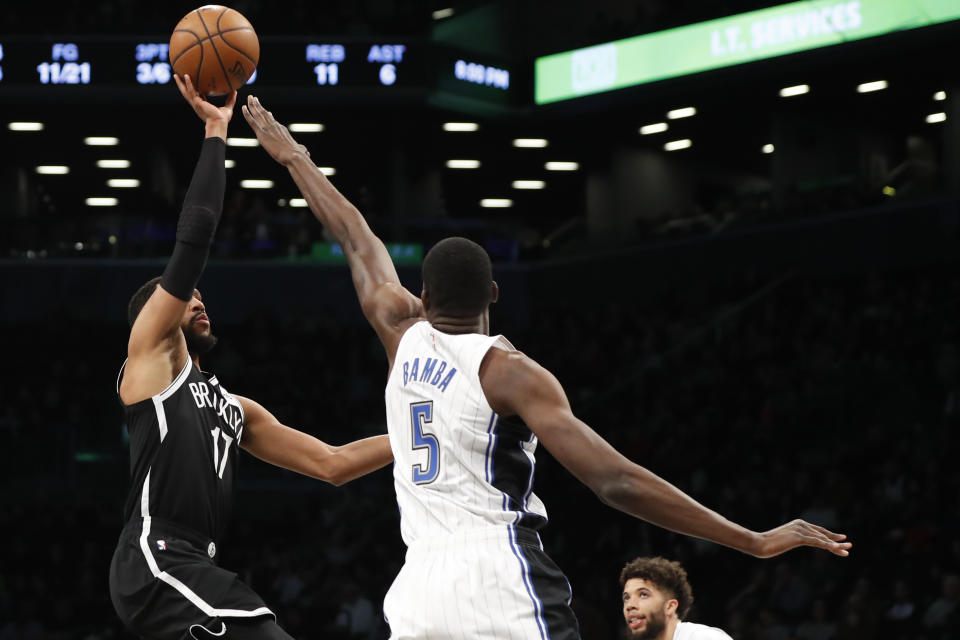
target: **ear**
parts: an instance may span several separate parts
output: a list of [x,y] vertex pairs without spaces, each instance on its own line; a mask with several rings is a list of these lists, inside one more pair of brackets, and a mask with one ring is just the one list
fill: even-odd
[[426,289],[424,287],[421,292],[421,301],[423,308],[425,312],[429,310],[431,302],[429,295]]
[[674,599],[666,600],[665,607],[665,614],[669,617],[676,617],[676,612],[678,608],[679,604],[678,600]]
[[490,302],[493,303],[497,302],[499,295],[499,288],[496,281],[491,281],[491,297]]

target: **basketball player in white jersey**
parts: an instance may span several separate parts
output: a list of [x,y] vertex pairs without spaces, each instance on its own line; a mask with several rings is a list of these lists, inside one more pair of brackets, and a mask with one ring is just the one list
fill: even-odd
[[680,563],[662,558],[639,557],[627,564],[621,572],[620,581],[623,604],[623,614],[631,640],[731,640],[730,636],[719,628],[683,621],[689,612],[694,600],[686,572]]
[[[363,311],[386,348],[389,366],[385,397],[403,539],[408,548],[405,565],[386,596],[384,610],[394,639],[578,639],[578,624],[569,607],[570,592],[565,577],[542,550],[537,529],[547,521],[543,503],[533,494],[534,454],[538,441],[604,502],[627,513],[676,532],[707,539],[758,557],[770,557],[805,544],[846,556],[851,545],[844,537],[798,519],[763,533],[748,530],[707,509],[658,476],[626,459],[572,413],[567,397],[556,378],[501,337],[489,337],[489,305],[499,297],[489,258],[480,246],[463,238],[447,238],[430,250],[423,263],[423,290],[419,298],[403,288],[385,245],[371,231],[360,212],[336,190],[311,161],[308,151],[251,95],[242,111],[266,151],[288,170],[316,217],[342,246]],[[506,423],[509,417],[518,417],[525,425]]]

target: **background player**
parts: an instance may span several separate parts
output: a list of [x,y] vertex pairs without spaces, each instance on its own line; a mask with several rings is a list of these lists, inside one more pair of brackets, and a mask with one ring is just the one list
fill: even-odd
[[[570,588],[561,572],[543,552],[536,530],[546,522],[545,508],[532,491],[536,440],[606,503],[636,517],[680,533],[707,539],[758,557],[770,557],[805,544],[846,556],[851,545],[840,535],[798,519],[763,533],[747,530],[703,506],[651,472],[627,460],[573,414],[561,385],[551,374],[500,337],[489,337],[489,305],[499,297],[489,258],[480,246],[461,238],[448,238],[433,247],[423,261],[423,289],[420,299],[403,288],[383,242],[373,234],[358,210],[317,170],[307,151],[252,95],[242,111],[267,153],[287,168],[318,220],[336,237],[346,256],[362,309],[386,349],[389,365],[386,398],[388,428],[395,457],[394,474],[403,538],[408,547],[406,562],[386,597],[384,608],[394,638],[579,638],[576,621],[569,607]],[[501,422],[508,416],[519,416],[528,427]]]
[[688,614],[694,600],[686,572],[680,563],[662,558],[639,557],[625,565],[620,574],[620,585],[623,602],[623,614],[631,638],[637,640],[731,640],[730,636],[718,628],[683,621]]
[[125,508],[126,524],[115,551],[110,572],[111,597],[118,615],[129,628],[146,638],[178,640],[185,637],[254,638],[288,638],[259,597],[233,573],[216,566],[217,546],[229,516],[239,445],[265,461],[338,485],[386,465],[392,459],[387,436],[377,436],[336,448],[279,423],[276,418],[256,402],[227,392],[213,374],[200,371],[199,357],[216,343],[203,301],[195,287],[203,269],[223,205],[225,182],[225,140],[236,99],[235,91],[219,109],[196,93],[188,76],[176,80],[181,92],[205,124],[205,141],[178,222],[176,247],[163,275],[145,284],[131,299],[128,314],[131,325],[127,358],[117,382],[130,437],[132,487]]

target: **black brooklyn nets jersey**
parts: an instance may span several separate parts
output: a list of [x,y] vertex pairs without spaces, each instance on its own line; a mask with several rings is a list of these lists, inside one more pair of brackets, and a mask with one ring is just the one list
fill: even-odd
[[[229,518],[244,418],[241,405],[219,383],[216,376],[202,372],[189,360],[168,388],[153,397],[124,407],[125,419],[130,436],[131,486],[124,512],[125,521],[146,517],[160,518],[194,530],[217,541]],[[117,393],[124,372],[122,367],[117,383]]]

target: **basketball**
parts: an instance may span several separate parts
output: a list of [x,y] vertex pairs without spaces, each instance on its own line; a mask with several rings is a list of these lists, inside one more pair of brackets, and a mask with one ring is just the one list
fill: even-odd
[[197,92],[203,95],[224,95],[243,86],[255,71],[259,58],[260,47],[257,35],[249,21],[237,11],[220,5],[205,5],[185,15],[176,26],[169,42],[169,56],[174,73],[180,76],[189,75]]

